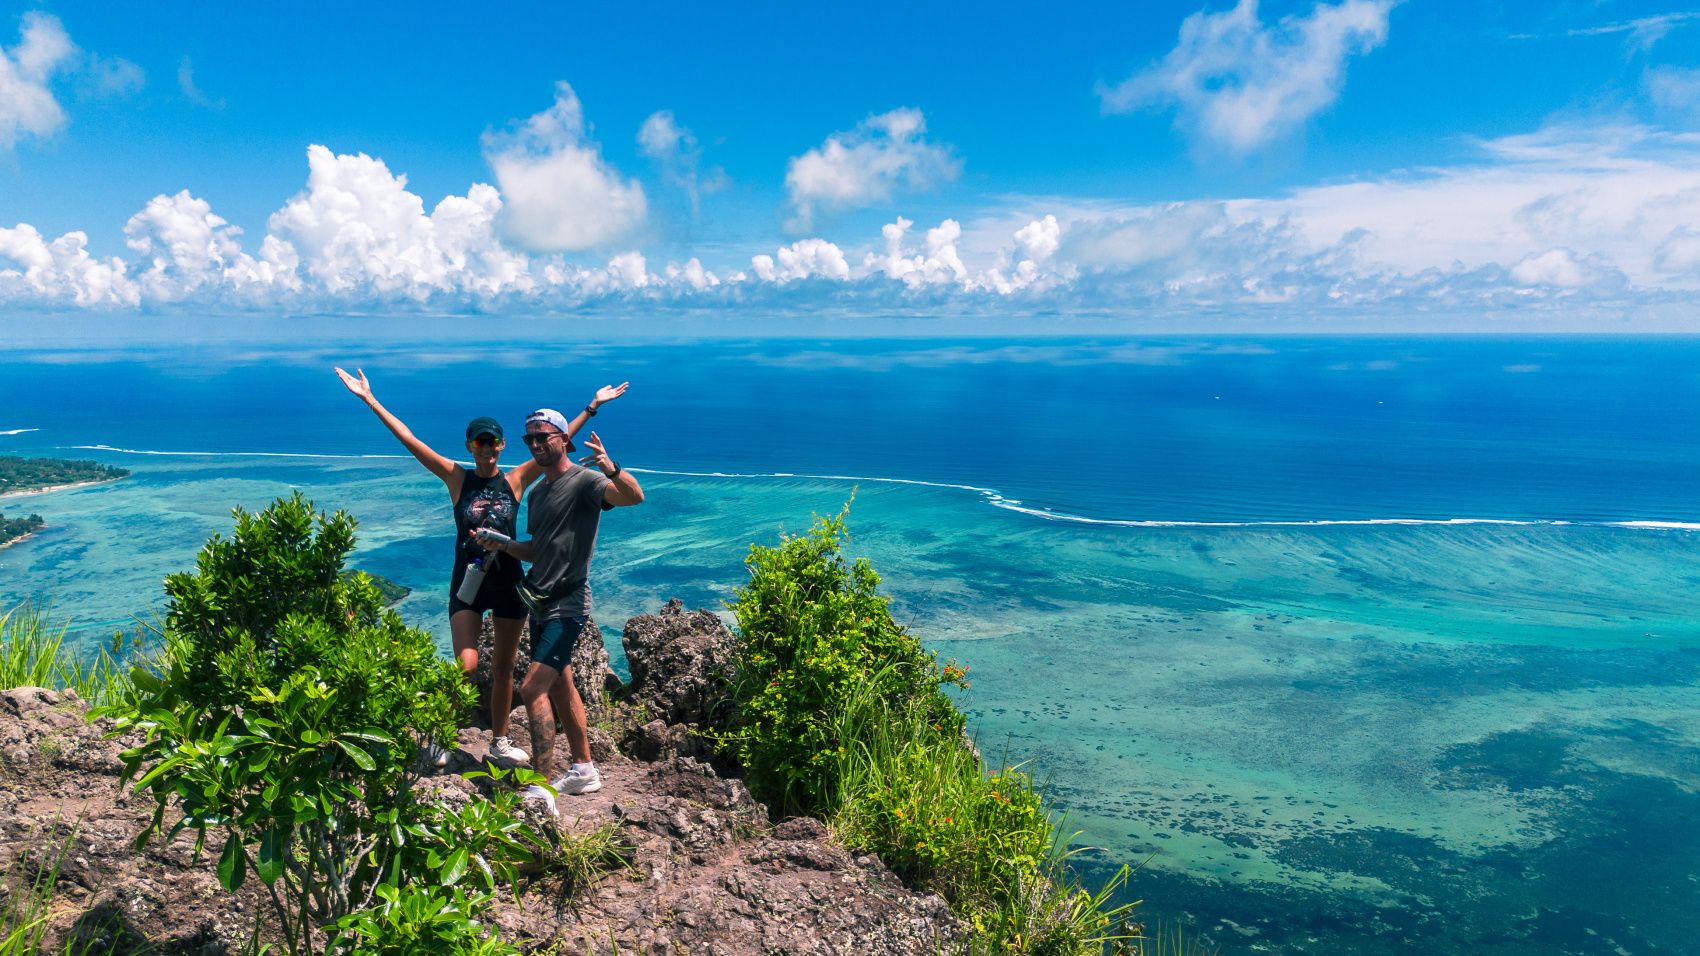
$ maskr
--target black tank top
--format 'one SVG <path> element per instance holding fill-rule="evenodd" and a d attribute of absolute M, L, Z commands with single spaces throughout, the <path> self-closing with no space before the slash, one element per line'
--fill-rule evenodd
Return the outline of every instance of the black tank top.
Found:
<path fill-rule="evenodd" d="M 470 469 L 462 468 L 462 480 L 460 492 L 454 506 L 456 528 L 455 571 L 459 572 L 464 565 L 479 556 L 486 556 L 486 573 L 517 580 L 520 575 L 520 563 L 510 557 L 489 553 L 471 540 L 470 533 L 485 527 L 512 537 L 516 534 L 518 503 L 505 476 L 499 473 L 486 479 Z"/>

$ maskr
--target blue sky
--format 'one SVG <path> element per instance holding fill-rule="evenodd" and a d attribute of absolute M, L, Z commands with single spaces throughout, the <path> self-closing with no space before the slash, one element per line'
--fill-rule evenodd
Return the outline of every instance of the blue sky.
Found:
<path fill-rule="evenodd" d="M 343 5 L 239 7 L 210 17 L 199 4 L 0 6 L 0 306 L 12 312 L 618 312 L 631 309 L 930 314 L 1197 316 L 1200 323 L 1326 323 L 1377 329 L 1503 318 L 1529 327 L 1682 328 L 1700 281 L 1700 9 L 1610 2 L 1483 5 L 1347 0 L 1339 2 L 977 6 L 970 12 L 909 4 L 809 9 L 771 4 L 658 7 L 646 12 Z"/>

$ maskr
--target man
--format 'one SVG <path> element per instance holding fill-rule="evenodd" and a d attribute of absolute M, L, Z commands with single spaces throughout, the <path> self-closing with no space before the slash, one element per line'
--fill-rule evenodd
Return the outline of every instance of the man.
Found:
<path fill-rule="evenodd" d="M 557 681 L 566 680 L 568 710 L 564 724 L 573 762 L 566 773 L 550 782 L 555 791 L 575 796 L 601 789 L 600 774 L 591 759 L 585 711 L 573 680 L 570 664 L 576 643 L 590 616 L 591 604 L 588 574 L 602 510 L 642 503 L 644 494 L 635 477 L 610 458 L 595 431 L 585 443 L 591 454 L 575 465 L 567 455 L 575 450 L 564 415 L 545 407 L 528 415 L 524 440 L 544 476 L 528 496 L 527 541 L 516 541 L 497 535 L 479 535 L 486 548 L 510 554 L 532 565 L 517 589 L 531 610 L 532 664 L 519 692 L 527 712 L 533 746 L 532 768 L 548 777 L 552 770 L 556 720 L 548 694 Z M 552 797 L 542 787 L 527 787 L 526 799 L 543 802 L 552 814 L 557 811 Z M 600 473 L 583 466 L 595 464 Z"/>

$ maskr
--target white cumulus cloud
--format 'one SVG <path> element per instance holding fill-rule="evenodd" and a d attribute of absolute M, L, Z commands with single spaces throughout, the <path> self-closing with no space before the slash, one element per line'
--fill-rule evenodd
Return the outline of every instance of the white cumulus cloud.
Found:
<path fill-rule="evenodd" d="M 1178 124 L 1210 143 L 1237 153 L 1246 153 L 1297 128 L 1336 101 L 1343 85 L 1348 58 L 1369 52 L 1385 41 L 1394 0 L 1346 0 L 1336 5 L 1318 4 L 1308 17 L 1288 16 L 1270 27 L 1259 20 L 1257 0 L 1240 0 L 1231 12 L 1195 12 L 1182 23 L 1176 47 L 1157 63 L 1112 86 L 1100 85 L 1098 92 L 1105 112 L 1119 113 L 1141 108 L 1174 106 Z"/>
<path fill-rule="evenodd" d="M 558 82 L 554 104 L 505 133 L 491 133 L 485 139 L 485 153 L 503 196 L 502 224 L 505 234 L 530 250 L 555 252 L 582 251 L 606 246 L 632 234 L 647 217 L 647 202 L 642 185 L 626 178 L 603 160 L 599 146 L 588 138 L 581 102 L 569 84 Z"/>
<path fill-rule="evenodd" d="M 814 277 L 842 280 L 850 278 L 850 268 L 844 253 L 837 245 L 820 238 L 807 238 L 778 249 L 775 256 L 760 254 L 752 257 L 751 266 L 757 277 L 766 282 L 783 283 Z"/>
<path fill-rule="evenodd" d="M 925 118 L 918 109 L 902 108 L 868 118 L 851 131 L 831 134 L 821 146 L 789 161 L 785 182 L 795 212 L 794 228 L 809 229 L 816 209 L 842 209 L 864 206 L 889 199 L 896 188 L 924 189 L 955 179 L 962 165 L 948 147 L 924 140 Z"/>
<path fill-rule="evenodd" d="M 21 224 L 11 228 L 0 227 L 0 302 L 15 301 L 87 307 L 135 306 L 140 302 L 136 286 L 126 278 L 126 263 L 115 257 L 100 260 L 87 253 L 87 234 L 75 230 L 48 242 L 31 224 Z"/>
<path fill-rule="evenodd" d="M 899 216 L 896 221 L 883 227 L 882 235 L 885 240 L 884 253 L 869 253 L 864 259 L 864 270 L 869 273 L 877 272 L 888 278 L 898 280 L 911 288 L 945 284 L 968 285 L 969 271 L 960 256 L 957 246 L 962 230 L 959 222 L 947 218 L 939 226 L 927 231 L 923 250 L 910 254 L 904 240 L 913 222 Z"/>
<path fill-rule="evenodd" d="M 317 144 L 308 149 L 309 174 L 307 188 L 272 215 L 268 226 L 273 238 L 292 247 L 315 286 L 333 294 L 370 293 L 423 299 L 434 293 L 454 290 L 487 295 L 527 287 L 532 280 L 525 255 L 505 249 L 495 236 L 494 223 L 503 201 L 493 187 L 475 183 L 464 197 L 448 196 L 427 216 L 421 197 L 407 190 L 405 176 L 393 175 L 382 161 L 362 154 L 340 156 Z"/>

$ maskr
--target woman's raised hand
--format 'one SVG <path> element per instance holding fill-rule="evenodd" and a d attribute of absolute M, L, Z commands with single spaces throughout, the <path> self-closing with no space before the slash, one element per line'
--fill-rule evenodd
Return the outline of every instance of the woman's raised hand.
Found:
<path fill-rule="evenodd" d="M 371 387 L 363 371 L 357 368 L 358 378 L 347 373 L 344 369 L 337 367 L 334 371 L 348 390 L 356 396 L 368 401 L 372 400 L 372 392 Z"/>

